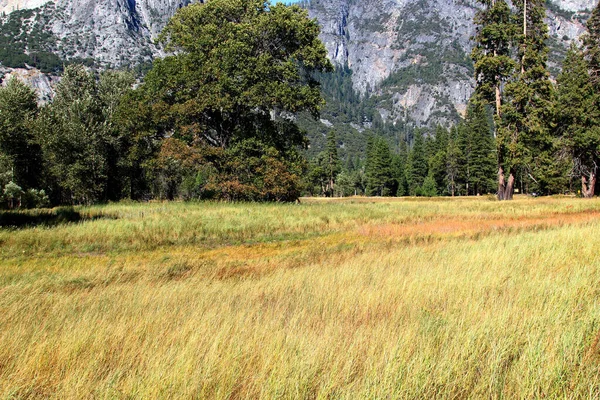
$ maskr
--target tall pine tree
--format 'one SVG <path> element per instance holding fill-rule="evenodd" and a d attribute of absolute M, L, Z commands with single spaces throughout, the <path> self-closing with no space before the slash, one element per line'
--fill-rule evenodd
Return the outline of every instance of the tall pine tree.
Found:
<path fill-rule="evenodd" d="M 496 131 L 501 119 L 503 99 L 502 91 L 505 83 L 512 74 L 515 68 L 515 63 L 511 56 L 512 46 L 515 30 L 509 5 L 503 0 L 480 0 L 484 8 L 475 15 L 476 33 L 474 37 L 475 45 L 471 55 L 474 62 L 477 86 L 476 93 L 495 108 Z M 506 190 L 505 175 L 504 144 L 502 139 L 497 142 L 497 165 L 498 195 L 499 199 L 504 199 Z M 509 191 L 512 197 L 512 187 Z M 513 179 L 508 182 L 514 181 L 514 174 Z"/>
<path fill-rule="evenodd" d="M 427 160 L 425 152 L 425 146 L 423 133 L 418 128 L 414 134 L 414 142 L 408 157 L 406 173 L 409 192 L 410 196 L 420 195 L 423 183 L 428 174 L 428 169 Z"/>
<path fill-rule="evenodd" d="M 600 1 L 593 11 L 591 16 L 587 22 L 587 32 L 583 37 L 583 50 L 588 74 L 583 76 L 589 77 L 589 83 L 584 81 L 582 76 L 577 77 L 572 76 L 571 85 L 580 86 L 580 95 L 584 96 L 585 114 L 586 121 L 576 121 L 580 129 L 573 129 L 572 133 L 574 136 L 573 147 L 576 166 L 581 174 L 582 190 L 583 197 L 593 197 L 597 176 L 598 163 L 600 156 L 600 147 L 598 142 L 600 117 L 600 97 L 599 93 L 600 89 Z M 565 62 L 564 73 L 569 74 L 568 69 L 573 69 L 572 74 L 581 74 L 582 60 L 566 60 L 570 63 Z M 563 89 L 567 84 L 568 79 L 562 79 Z"/>
<path fill-rule="evenodd" d="M 572 163 L 573 173 L 581 178 L 581 193 L 583 197 L 590 198 L 594 195 L 599 159 L 598 150 L 600 146 L 600 118 L 598 106 L 598 95 L 588 73 L 588 65 L 582 53 L 573 43 L 565 59 L 561 73 L 557 76 L 557 85 L 555 105 L 556 126 L 560 137 L 560 152 L 558 162 Z"/>
<path fill-rule="evenodd" d="M 367 183 L 367 194 L 375 196 L 385 196 L 394 195 L 391 190 L 394 186 L 394 181 L 392 173 L 392 156 L 390 150 L 389 145 L 385 139 L 378 137 L 372 139 L 367 156 L 365 172 Z"/>
<path fill-rule="evenodd" d="M 441 126 L 436 127 L 434 138 L 431 141 L 432 143 L 430 155 L 428 160 L 429 174 L 435 182 L 436 190 L 436 194 L 444 194 L 448 192 L 447 187 L 448 187 L 446 177 L 446 163 L 449 134 L 447 130 Z"/>
<path fill-rule="evenodd" d="M 494 190 L 494 182 L 492 178 L 494 174 L 496 160 L 492 131 L 487 113 L 484 104 L 475 97 L 469 102 L 463 131 L 467 134 L 463 136 L 464 140 L 463 155 L 465 163 L 464 167 L 466 175 L 466 189 L 467 195 L 471 194 L 478 195 Z"/>
<path fill-rule="evenodd" d="M 595 89 L 600 88 L 600 1 L 592 12 L 591 16 L 587 22 L 587 33 L 583 36 L 584 54 L 585 58 L 588 63 L 589 74 Z"/>
<path fill-rule="evenodd" d="M 498 199 L 503 200 L 510 200 L 513 196 L 516 177 L 519 170 L 531 190 L 547 191 L 548 166 L 551 165 L 552 138 L 547 124 L 551 102 L 552 86 L 546 66 L 548 51 L 546 43 L 548 36 L 548 28 L 544 21 L 545 15 L 544 0 L 518 0 L 514 2 L 520 16 L 520 24 L 521 32 L 515 36 L 519 66 L 506 86 L 504 93 L 506 101 L 501 106 L 501 118 L 497 135 L 497 143 L 499 163 L 498 182 Z"/>
<path fill-rule="evenodd" d="M 471 56 L 474 62 L 477 87 L 477 93 L 494 107 L 498 118 L 500 115 L 502 100 L 502 86 L 511 74 L 514 68 L 515 64 L 511 57 L 511 43 L 514 31 L 514 26 L 511 20 L 511 12 L 506 0 L 480 0 L 483 6 L 482 10 L 478 11 L 475 17 L 476 33 L 473 39 L 475 43 Z"/>

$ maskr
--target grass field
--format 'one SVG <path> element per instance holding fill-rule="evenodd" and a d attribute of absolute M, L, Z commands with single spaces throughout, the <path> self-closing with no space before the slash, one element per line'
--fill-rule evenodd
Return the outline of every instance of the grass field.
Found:
<path fill-rule="evenodd" d="M 0 233 L 0 399 L 25 398 L 81 399 L 128 398 L 322 398 L 443 398 L 521 398 L 600 399 L 600 201 L 565 198 L 520 199 L 502 203 L 483 198 L 430 199 L 347 199 L 339 200 L 304 199 L 301 204 L 125 203 L 95 207 L 2 214 Z"/>

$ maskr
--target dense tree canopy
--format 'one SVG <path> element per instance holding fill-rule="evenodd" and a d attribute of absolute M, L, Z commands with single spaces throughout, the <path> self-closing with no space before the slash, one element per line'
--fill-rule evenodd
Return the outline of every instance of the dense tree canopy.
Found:
<path fill-rule="evenodd" d="M 121 186 L 125 184 L 124 161 L 128 149 L 126 145 L 127 140 L 123 135 L 115 117 L 122 100 L 133 84 L 133 77 L 126 73 L 105 72 L 97 79 L 93 73 L 89 72 L 82 66 L 73 65 L 66 68 L 63 76 L 56 88 L 56 95 L 52 103 L 43 109 L 38 124 L 39 141 L 44 151 L 46 166 L 54 184 L 53 192 L 58 201 L 70 203 L 91 203 L 103 200 L 114 200 L 122 198 L 124 194 Z"/>
<path fill-rule="evenodd" d="M 34 124 L 37 113 L 37 97 L 34 91 L 23 83 L 12 77 L 8 82 L 7 86 L 0 89 L 0 154 L 4 159 L 5 168 L 0 173 L 5 175 L 5 180 L 14 182 L 24 189 L 37 187 L 41 181 L 40 168 L 41 154 L 33 136 L 32 124 Z"/>
<path fill-rule="evenodd" d="M 294 125 L 292 115 L 301 111 L 308 111 L 317 116 L 323 102 L 318 82 L 313 77 L 314 73 L 332 70 L 325 48 L 318 38 L 320 29 L 316 21 L 307 18 L 307 11 L 297 6 L 273 5 L 263 0 L 214 0 L 203 4 L 194 4 L 179 10 L 161 34 L 160 40 L 172 54 L 155 62 L 153 68 L 145 78 L 145 88 L 151 101 L 174 133 L 187 141 L 200 140 L 211 146 L 228 147 L 232 141 L 250 138 L 257 138 L 282 150 L 303 143 L 304 136 Z"/>
<path fill-rule="evenodd" d="M 548 54 L 548 29 L 545 22 L 545 2 L 541 0 L 512 0 L 516 14 L 512 12 L 504 0 L 485 0 L 483 9 L 475 18 L 476 28 L 475 45 L 472 54 L 476 69 L 477 93 L 480 99 L 494 105 L 496 112 L 497 178 L 498 188 L 497 192 L 499 200 L 512 199 L 518 173 L 521 178 L 521 184 L 525 183 L 531 190 L 550 192 L 552 188 L 552 174 L 553 139 L 548 124 L 552 98 L 552 87 L 546 65 Z"/>

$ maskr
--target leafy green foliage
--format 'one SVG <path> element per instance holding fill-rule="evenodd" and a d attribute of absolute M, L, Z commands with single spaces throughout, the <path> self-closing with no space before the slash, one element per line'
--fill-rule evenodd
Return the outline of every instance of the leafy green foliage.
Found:
<path fill-rule="evenodd" d="M 114 118 L 124 95 L 129 91 L 133 81 L 132 75 L 108 72 L 101 76 L 99 81 L 82 66 L 68 66 L 56 90 L 56 95 L 52 103 L 43 110 L 39 122 L 39 137 L 44 153 L 48 170 L 55 184 L 55 195 L 61 202 L 72 203 L 92 203 L 96 201 L 121 198 L 123 180 L 118 178 L 124 175 L 121 170 L 126 151 L 121 130 Z"/>
<path fill-rule="evenodd" d="M 163 111 L 161 116 L 167 126 L 175 132 L 176 136 L 188 141 L 200 140 L 209 145 L 227 148 L 236 140 L 256 138 L 281 150 L 303 144 L 304 136 L 293 124 L 293 114 L 304 111 L 317 115 L 322 102 L 318 82 L 311 76 L 314 71 L 330 71 L 332 67 L 326 56 L 326 50 L 318 38 L 319 28 L 316 22 L 307 18 L 307 12 L 296 6 L 274 5 L 262 1 L 214 0 L 205 4 L 193 4 L 178 11 L 161 34 L 160 40 L 173 55 L 157 60 L 145 79 L 144 87 L 148 94 L 148 99 L 155 108 Z"/>
<path fill-rule="evenodd" d="M 39 206 L 53 203 L 90 203 L 124 198 L 203 199 L 294 201 L 303 190 L 305 194 L 333 196 L 364 195 L 478 195 L 494 191 L 496 168 L 509 174 L 509 183 L 499 174 L 501 185 L 519 185 L 528 192 L 556 193 L 567 190 L 570 170 L 584 178 L 583 192 L 594 186 L 599 145 L 597 81 L 588 79 L 587 70 L 594 72 L 598 39 L 594 37 L 596 19 L 591 18 L 584 56 L 574 49 L 568 54 L 555 97 L 546 67 L 548 52 L 542 2 L 515 3 L 520 15 L 514 16 L 504 1 L 484 2 L 485 8 L 477 14 L 476 45 L 472 53 L 478 88 L 463 120 L 455 113 L 455 127 L 412 130 L 409 121 L 384 121 L 385 108 L 394 107 L 393 91 L 404 90 L 414 84 L 435 83 L 441 73 L 456 73 L 449 65 L 471 70 L 473 66 L 457 44 L 445 44 L 457 51 L 437 54 L 434 47 L 406 53 L 416 60 L 384 81 L 376 92 L 369 87 L 363 96 L 354 90 L 351 68 L 342 65 L 333 72 L 318 37 L 319 27 L 299 8 L 259 1 L 214 0 L 181 9 L 160 36 L 171 55 L 155 62 L 142 85 L 133 91 L 133 75 L 108 71 L 98 76 L 81 66 L 67 66 L 54 101 L 39 110 L 32 91 L 14 80 L 0 91 L 0 181 L 5 206 Z M 34 55 L 32 43 L 15 42 L 28 57 Z M 437 35 L 436 22 L 417 26 L 421 31 Z M 417 24 L 422 12 L 421 5 L 415 5 L 419 18 L 407 19 L 407 26 Z M 527 34 L 519 33 L 524 11 Z M 489 110 L 495 110 L 495 130 Z M 23 32 L 34 32 L 32 26 L 23 27 Z"/>
<path fill-rule="evenodd" d="M 37 97 L 34 91 L 14 77 L 8 83 L 6 87 L 0 87 L 0 156 L 5 161 L 0 163 L 0 172 L 7 176 L 7 181 L 11 181 L 25 189 L 35 188 L 39 187 L 41 178 L 40 170 L 41 158 L 41 151 L 35 140 L 32 128 L 38 111 L 37 103 Z"/>

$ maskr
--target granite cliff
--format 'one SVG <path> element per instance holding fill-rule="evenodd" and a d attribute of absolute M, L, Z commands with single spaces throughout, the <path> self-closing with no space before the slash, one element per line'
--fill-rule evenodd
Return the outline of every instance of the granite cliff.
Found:
<path fill-rule="evenodd" d="M 473 0 L 311 0 L 301 3 L 322 26 L 322 38 L 333 61 L 340 66 L 347 66 L 351 73 L 352 85 L 358 96 L 369 103 L 386 123 L 407 122 L 415 127 L 438 124 L 451 124 L 464 112 L 467 101 L 473 90 L 472 65 L 469 57 L 473 27 L 472 21 L 478 5 Z M 153 39 L 179 7 L 189 4 L 192 0 L 0 0 L 3 37 L 12 36 L 19 47 L 16 51 L 56 55 L 61 60 L 92 60 L 98 67 L 117 67 L 137 65 L 150 62 L 152 58 L 161 55 L 161 50 L 153 43 Z M 555 68 L 569 42 L 580 35 L 584 28 L 583 22 L 596 3 L 592 0 L 553 0 L 548 5 L 548 23 L 550 28 L 551 66 Z M 364 129 L 373 121 L 353 120 L 352 129 Z M 8 63 L 0 58 L 5 68 Z"/>
<path fill-rule="evenodd" d="M 472 63 L 469 59 L 471 47 L 470 37 L 474 34 L 473 18 L 478 7 L 476 2 L 468 0 L 312 0 L 309 5 L 310 15 L 318 19 L 323 29 L 322 38 L 332 60 L 341 65 L 346 64 L 352 71 L 353 86 L 362 95 L 376 98 L 381 116 L 387 121 L 410 120 L 416 125 L 449 124 L 459 115 L 463 113 L 474 86 Z M 596 3 L 589 0 L 569 0 L 548 3 L 547 21 L 550 29 L 550 67 L 555 70 L 568 43 L 579 36 L 584 30 L 583 22 Z"/>

